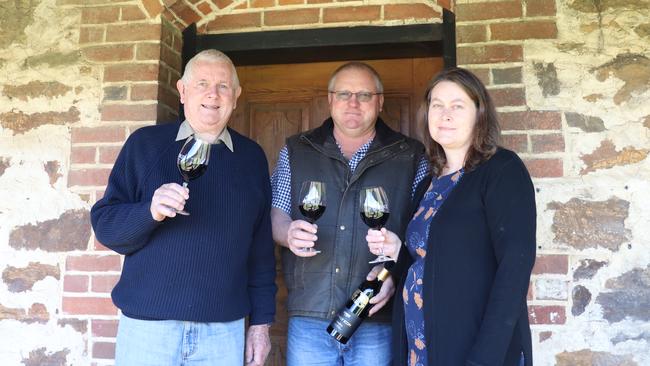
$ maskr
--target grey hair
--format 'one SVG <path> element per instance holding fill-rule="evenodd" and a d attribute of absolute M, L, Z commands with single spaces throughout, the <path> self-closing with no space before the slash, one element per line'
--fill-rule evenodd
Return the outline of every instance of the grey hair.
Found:
<path fill-rule="evenodd" d="M 383 84 L 380 77 L 378 73 L 374 68 L 369 65 L 365 63 L 356 61 L 352 61 L 344 64 L 337 68 L 334 72 L 330 78 L 328 85 L 328 91 L 333 91 L 336 80 L 337 75 L 341 72 L 347 70 L 360 70 L 365 71 L 372 75 L 375 82 L 376 90 L 377 93 L 383 93 Z"/>
<path fill-rule="evenodd" d="M 224 63 L 228 65 L 231 69 L 232 79 L 234 89 L 235 88 L 239 87 L 239 81 L 236 69 L 233 63 L 229 57 L 222 52 L 215 49 L 208 49 L 200 52 L 191 58 L 186 65 L 181 79 L 184 84 L 187 84 L 190 80 L 192 74 L 192 70 L 196 62 L 202 61 L 216 63 Z"/>

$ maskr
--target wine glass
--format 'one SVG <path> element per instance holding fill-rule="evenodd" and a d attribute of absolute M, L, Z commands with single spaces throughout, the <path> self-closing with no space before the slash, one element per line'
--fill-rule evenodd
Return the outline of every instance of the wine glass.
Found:
<path fill-rule="evenodd" d="M 192 135 L 193 136 L 188 137 L 180 151 L 177 160 L 177 165 L 180 173 L 183 179 L 183 187 L 187 187 L 190 180 L 198 178 L 206 171 L 210 156 L 211 144 Z M 184 215 L 190 215 L 187 211 L 184 210 L 176 212 L 179 214 Z"/>
<path fill-rule="evenodd" d="M 360 193 L 360 212 L 362 220 L 366 225 L 375 230 L 380 230 L 386 223 L 389 217 L 389 208 L 388 199 L 385 191 L 382 186 L 363 188 Z M 384 262 L 393 260 L 391 258 L 384 255 L 383 252 L 375 259 L 369 262 L 371 264 Z"/>
<path fill-rule="evenodd" d="M 305 181 L 301 185 L 299 209 L 301 213 L 309 223 L 313 224 L 318 219 L 322 216 L 326 208 L 326 194 L 325 183 L 317 181 Z M 313 248 L 303 248 L 299 251 L 308 252 L 321 253 Z"/>

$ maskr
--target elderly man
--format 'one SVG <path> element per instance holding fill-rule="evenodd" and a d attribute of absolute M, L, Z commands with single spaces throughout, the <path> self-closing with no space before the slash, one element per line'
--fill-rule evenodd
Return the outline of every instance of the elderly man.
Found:
<path fill-rule="evenodd" d="M 394 281 L 389 277 L 383 284 L 380 293 L 370 301 L 375 305 L 371 312 L 376 314 L 362 324 L 346 345 L 338 344 L 326 331 L 329 322 L 363 280 L 375 278 L 380 266 L 373 268 L 368 263 L 380 250 L 371 254 L 366 239 L 368 228 L 360 219 L 359 196 L 361 188 L 371 186 L 384 186 L 390 202 L 390 217 L 385 227 L 403 230 L 413 214 L 409 208 L 413 189 L 426 174 L 427 168 L 423 145 L 392 130 L 378 117 L 383 105 L 383 87 L 379 76 L 373 68 L 364 63 L 352 62 L 339 67 L 330 78 L 328 99 L 331 117 L 318 128 L 290 137 L 280 153 L 278 163 L 272 178 L 273 194 L 272 210 L 273 234 L 275 241 L 282 246 L 283 269 L 288 292 L 289 327 L 288 331 L 287 366 L 330 365 L 389 365 L 391 358 L 391 342 L 390 313 L 386 309 L 379 311 L 394 292 Z M 327 199 L 325 212 L 315 225 L 304 221 L 297 209 L 301 184 L 305 181 L 321 181 L 325 183 Z M 307 251 L 303 248 L 313 247 L 318 251 Z"/>
<path fill-rule="evenodd" d="M 241 92 L 235 67 L 227 56 L 217 50 L 207 50 L 198 54 L 188 62 L 183 76 L 177 86 L 187 119 L 181 123 L 142 127 L 128 138 L 114 165 L 104 197 L 93 206 L 91 216 L 97 240 L 125 257 L 122 274 L 112 293 L 113 302 L 121 311 L 116 350 L 116 365 L 243 365 L 263 365 L 270 350 L 268 327 L 275 315 L 275 267 L 270 217 L 271 192 L 266 158 L 260 146 L 226 127 Z M 188 189 L 178 184 L 182 180 L 175 162 L 185 140 L 192 136 L 212 143 L 209 167 L 203 176 L 191 182 Z M 246 315 L 250 325 L 245 338 L 244 331 Z M 190 212 L 189 216 L 176 215 L 183 208 Z"/>

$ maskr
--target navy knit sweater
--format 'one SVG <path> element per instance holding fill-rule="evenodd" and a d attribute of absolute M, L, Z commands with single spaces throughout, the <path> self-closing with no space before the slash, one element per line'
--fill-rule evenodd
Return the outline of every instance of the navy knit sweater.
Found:
<path fill-rule="evenodd" d="M 164 183 L 183 182 L 176 165 L 177 156 L 184 141 L 175 141 L 179 123 L 140 128 L 130 136 L 119 155 L 111 173 L 104 197 L 93 206 L 91 213 L 92 225 L 98 241 L 125 257 L 121 278 L 112 292 L 113 302 L 127 315 L 143 319 L 166 319 L 206 322 L 227 322 L 250 315 L 250 325 L 272 323 L 275 312 L 275 261 L 269 212 L 271 197 L 267 161 L 259 145 L 230 129 L 234 153 L 223 144 L 213 145 L 209 166 L 204 175 L 189 183 L 189 197 L 185 209 L 192 215 L 167 218 L 160 223 L 153 220 L 150 210 L 151 199 L 155 190 Z"/>

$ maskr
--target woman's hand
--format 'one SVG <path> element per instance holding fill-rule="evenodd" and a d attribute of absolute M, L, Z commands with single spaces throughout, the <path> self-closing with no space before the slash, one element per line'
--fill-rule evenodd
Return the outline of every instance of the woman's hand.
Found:
<path fill-rule="evenodd" d="M 370 299 L 369 303 L 373 305 L 368 314 L 368 316 L 371 316 L 383 308 L 393 295 L 395 291 L 395 285 L 392 276 L 388 276 L 383 282 L 379 292 L 374 296 Z M 367 280 L 371 281 L 377 278 L 377 277 L 380 272 L 384 267 L 381 263 L 373 268 L 366 278 Z"/>
<path fill-rule="evenodd" d="M 376 255 L 385 255 L 396 261 L 398 257 L 402 242 L 396 234 L 384 228 L 380 230 L 369 229 L 366 238 L 370 252 Z"/>

